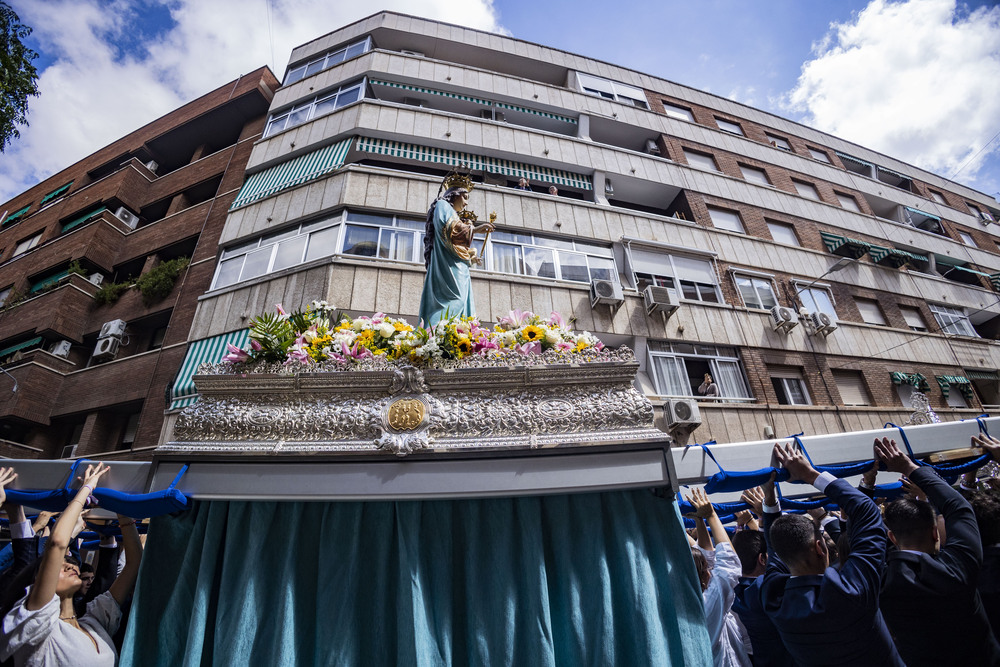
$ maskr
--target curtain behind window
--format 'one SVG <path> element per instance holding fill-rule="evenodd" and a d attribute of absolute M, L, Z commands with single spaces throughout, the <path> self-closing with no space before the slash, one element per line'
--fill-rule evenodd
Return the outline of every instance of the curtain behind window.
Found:
<path fill-rule="evenodd" d="M 648 489 L 594 494 L 442 501 L 374 502 L 199 502 L 182 515 L 153 518 L 120 665 L 495 665 L 712 665 L 712 660 L 699 587 L 676 503 L 654 497 Z"/>

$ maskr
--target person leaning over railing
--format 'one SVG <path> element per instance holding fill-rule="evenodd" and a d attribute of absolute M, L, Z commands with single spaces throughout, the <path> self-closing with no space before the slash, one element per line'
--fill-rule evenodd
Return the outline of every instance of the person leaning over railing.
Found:
<path fill-rule="evenodd" d="M 73 608 L 73 597 L 81 585 L 78 563 L 67 554 L 73 531 L 88 498 L 101 478 L 110 469 L 103 464 L 88 466 L 80 488 L 56 523 L 47 542 L 37 573 L 29 591 L 3 619 L 3 637 L 0 641 L 0 661 L 14 657 L 15 665 L 102 665 L 115 666 L 117 658 L 111 638 L 118 626 L 121 615 L 120 606 L 134 587 L 142 554 L 142 549 L 134 521 L 118 516 L 126 555 L 126 565 L 109 590 L 90 603 L 84 616 L 78 618 Z"/>

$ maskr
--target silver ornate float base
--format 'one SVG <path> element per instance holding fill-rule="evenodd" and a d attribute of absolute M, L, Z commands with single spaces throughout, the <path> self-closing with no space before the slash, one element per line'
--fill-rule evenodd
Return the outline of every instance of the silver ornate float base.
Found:
<path fill-rule="evenodd" d="M 614 443 L 655 439 L 663 442 L 668 437 L 653 426 L 653 406 L 633 385 L 638 364 L 633 361 L 615 361 L 587 363 L 457 369 L 420 369 L 409 366 L 391 370 L 282 374 L 207 374 L 194 376 L 201 400 L 183 410 L 174 428 L 174 440 L 158 448 L 158 453 L 194 455 L 245 454 L 377 454 L 403 456 L 419 451 L 468 451 Z"/>

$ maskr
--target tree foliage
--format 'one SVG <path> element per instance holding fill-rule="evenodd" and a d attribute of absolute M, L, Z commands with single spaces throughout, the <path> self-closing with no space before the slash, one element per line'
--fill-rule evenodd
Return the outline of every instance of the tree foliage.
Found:
<path fill-rule="evenodd" d="M 12 140 L 20 136 L 18 125 L 27 125 L 28 97 L 38 95 L 37 82 L 37 71 L 32 62 L 39 55 L 22 43 L 32 32 L 31 28 L 20 23 L 19 17 L 7 3 L 0 0 L 0 151 L 2 153 Z"/>

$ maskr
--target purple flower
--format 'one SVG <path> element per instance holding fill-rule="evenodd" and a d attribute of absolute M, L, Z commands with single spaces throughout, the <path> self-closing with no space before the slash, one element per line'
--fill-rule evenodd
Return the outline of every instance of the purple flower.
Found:
<path fill-rule="evenodd" d="M 536 341 L 533 342 L 525 343 L 521 345 L 515 345 L 514 348 L 518 353 L 523 355 L 536 354 L 540 354 L 542 351 L 542 346 L 540 342 Z"/>
<path fill-rule="evenodd" d="M 554 311 L 550 312 L 550 326 L 564 327 L 564 321 L 560 314 Z"/>
<path fill-rule="evenodd" d="M 529 311 L 521 311 L 520 309 L 510 310 L 507 317 L 501 317 L 497 323 L 514 328 L 522 327 L 534 314 Z"/>
<path fill-rule="evenodd" d="M 250 355 L 245 351 L 227 342 L 227 348 L 229 353 L 222 358 L 222 361 L 233 362 L 233 363 L 240 362 L 244 362 L 250 360 Z"/>
<path fill-rule="evenodd" d="M 253 351 L 258 352 L 263 351 L 263 346 L 255 339 L 251 339 L 250 343 Z"/>

